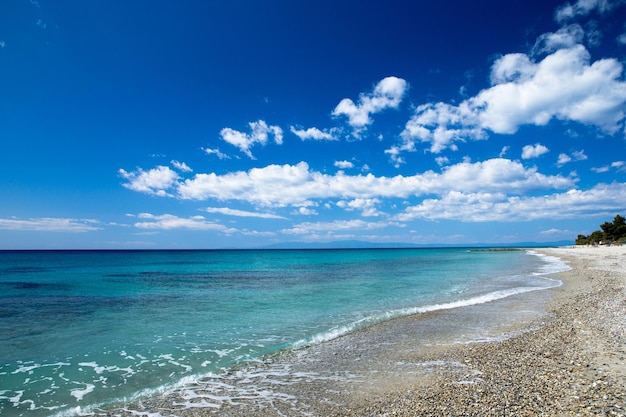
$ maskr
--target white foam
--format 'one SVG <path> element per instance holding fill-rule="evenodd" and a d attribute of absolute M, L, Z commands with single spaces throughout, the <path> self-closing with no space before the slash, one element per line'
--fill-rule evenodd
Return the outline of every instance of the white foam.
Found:
<path fill-rule="evenodd" d="M 368 325 L 399 317 L 453 309 L 473 306 L 492 302 L 513 296 L 530 292 L 543 290 L 560 286 L 563 282 L 553 279 L 545 278 L 547 285 L 543 286 L 516 287 L 508 289 L 495 291 L 474 297 L 444 303 L 413 307 L 388 311 L 360 319 L 352 323 L 336 327 L 325 332 L 317 334 L 310 338 L 300 340 L 294 343 L 293 347 L 298 348 L 306 345 L 323 343 L 343 336 Z"/>
<path fill-rule="evenodd" d="M 74 396 L 77 400 L 77 401 L 81 401 L 85 395 L 86 395 L 94 391 L 95 387 L 95 385 L 91 384 L 85 384 L 85 389 L 75 389 L 70 391 L 70 395 Z"/>
<path fill-rule="evenodd" d="M 218 355 L 220 358 L 228 356 L 230 354 L 236 350 L 234 349 L 224 349 L 220 350 L 217 349 L 213 350 L 209 350 L 206 352 L 212 352 Z"/>
<path fill-rule="evenodd" d="M 558 257 L 542 254 L 532 250 L 530 250 L 526 253 L 539 257 L 545 264 L 541 266 L 539 271 L 536 272 L 532 275 L 546 275 L 553 274 L 570 270 L 571 268 L 567 263 Z"/>
<path fill-rule="evenodd" d="M 34 370 L 44 367 L 55 367 L 59 368 L 63 366 L 70 366 L 70 363 L 58 362 L 59 363 L 44 364 L 40 364 L 34 363 L 30 364 L 20 364 L 20 366 L 10 374 L 27 373 L 32 376 Z"/>
<path fill-rule="evenodd" d="M 80 366 L 93 368 L 95 373 L 99 375 L 105 372 L 123 372 L 122 376 L 126 377 L 131 376 L 137 373 L 136 371 L 129 367 L 122 368 L 116 365 L 110 366 L 101 366 L 94 362 L 82 362 L 78 364 Z"/>

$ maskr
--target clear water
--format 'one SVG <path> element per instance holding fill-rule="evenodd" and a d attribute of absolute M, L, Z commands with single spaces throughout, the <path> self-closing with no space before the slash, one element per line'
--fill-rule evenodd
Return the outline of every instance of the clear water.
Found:
<path fill-rule="evenodd" d="M 180 384 L 188 377 L 211 374 L 283 349 L 327 341 L 371 324 L 408 314 L 478 305 L 516 294 L 553 287 L 560 284 L 545 275 L 565 267 L 554 259 L 525 252 L 477 252 L 464 249 L 378 249 L 370 250 L 190 251 L 90 251 L 0 252 L 0 416 L 38 416 L 83 414 L 94 406 L 113 404 Z"/>

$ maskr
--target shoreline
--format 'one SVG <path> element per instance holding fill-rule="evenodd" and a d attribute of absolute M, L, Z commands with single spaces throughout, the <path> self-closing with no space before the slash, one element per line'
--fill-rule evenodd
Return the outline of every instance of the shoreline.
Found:
<path fill-rule="evenodd" d="M 363 404 L 345 415 L 374 416 L 390 415 L 399 416 L 425 416 L 448 415 L 477 416 L 527 415 L 576 416 L 603 415 L 626 416 L 626 247 L 577 248 L 540 249 L 536 252 L 564 259 L 572 269 L 558 274 L 565 284 L 554 291 L 554 296 L 549 302 L 545 322 L 538 328 L 500 342 L 472 344 L 438 353 L 438 360 L 463 364 L 463 372 L 450 372 L 443 367 L 435 371 L 435 376 L 428 387 L 397 392 L 368 404 Z"/>
<path fill-rule="evenodd" d="M 453 323 L 459 314 L 473 314 L 470 310 L 437 311 L 399 318 L 320 345 L 311 346 L 271 358 L 248 369 L 198 380 L 191 389 L 181 390 L 110 411 L 104 415 L 131 416 L 275 416 L 438 416 L 442 415 L 473 416 L 534 415 L 626 415 L 626 247 L 616 248 L 572 248 L 538 249 L 538 253 L 557 257 L 567 262 L 572 269 L 556 275 L 564 282 L 563 286 L 493 304 L 495 309 L 515 304 L 523 307 L 533 297 L 545 297 L 545 314 L 515 323 L 504 333 L 506 337 L 496 341 L 425 345 L 419 340 L 429 340 L 429 320 L 446 320 Z"/>

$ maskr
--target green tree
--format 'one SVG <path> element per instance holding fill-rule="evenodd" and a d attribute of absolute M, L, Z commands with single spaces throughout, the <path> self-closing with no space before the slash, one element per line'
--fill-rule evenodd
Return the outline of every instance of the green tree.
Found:
<path fill-rule="evenodd" d="M 622 241 L 626 240 L 626 218 L 623 217 L 619 215 L 616 215 L 613 222 L 615 229 L 615 234 L 616 240 L 622 240 Z"/>
<path fill-rule="evenodd" d="M 605 222 L 600 225 L 601 230 L 597 230 L 587 236 L 579 234 L 576 240 L 576 245 L 598 244 L 602 242 L 606 243 L 621 242 L 626 242 L 626 218 L 620 215 L 616 215 L 612 222 Z"/>
<path fill-rule="evenodd" d="M 590 243 L 589 238 L 590 237 L 580 234 L 579 234 L 575 242 L 576 245 L 586 245 Z"/>
<path fill-rule="evenodd" d="M 590 239 L 590 243 L 595 244 L 597 244 L 604 241 L 604 234 L 602 231 L 598 230 L 596 231 L 594 231 L 589 237 Z"/>
<path fill-rule="evenodd" d="M 614 223 L 604 222 L 606 223 L 601 224 L 600 226 L 602 230 L 603 234 L 603 240 L 607 242 L 611 242 L 615 241 L 615 228 L 616 230 Z"/>

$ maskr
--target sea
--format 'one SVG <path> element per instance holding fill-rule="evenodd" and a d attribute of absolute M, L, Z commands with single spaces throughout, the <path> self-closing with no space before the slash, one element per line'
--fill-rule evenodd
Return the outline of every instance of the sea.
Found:
<path fill-rule="evenodd" d="M 311 349 L 319 350 L 339 339 L 347 340 L 361 331 L 409 316 L 416 317 L 413 326 L 428 328 L 428 335 L 410 342 L 414 345 L 437 343 L 437 334 L 446 334 L 446 343 L 463 343 L 503 338 L 503 323 L 516 319 L 516 314 L 540 314 L 542 307 L 527 300 L 545 300 L 546 290 L 562 285 L 555 273 L 569 269 L 561 260 L 529 250 L 478 250 L 463 248 L 429 249 L 133 251 L 0 251 L 0 416 L 38 416 L 121 415 L 170 416 L 194 408 L 218 410 L 225 405 L 236 406 L 235 398 L 257 401 L 280 400 L 278 374 L 286 374 Z M 172 407 L 165 413 L 145 406 L 156 398 L 170 396 Z M 249 381 L 265 369 L 264 390 L 251 394 Z M 427 321 L 438 312 L 448 312 L 454 319 Z M 289 364 L 276 371 L 281 353 L 290 357 Z M 513 308 L 526 293 L 523 308 Z M 332 381 L 334 369 L 328 369 L 325 378 Z M 284 401 L 294 400 L 292 393 Z"/>

